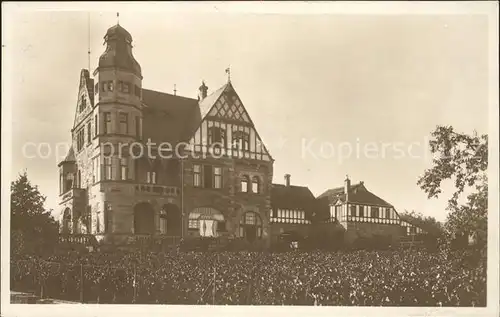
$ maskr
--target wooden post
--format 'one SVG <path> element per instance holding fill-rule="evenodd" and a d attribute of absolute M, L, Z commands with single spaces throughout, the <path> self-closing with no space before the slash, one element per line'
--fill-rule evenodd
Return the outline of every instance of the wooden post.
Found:
<path fill-rule="evenodd" d="M 83 264 L 80 264 L 80 302 L 83 303 L 84 301 L 84 277 Z"/>

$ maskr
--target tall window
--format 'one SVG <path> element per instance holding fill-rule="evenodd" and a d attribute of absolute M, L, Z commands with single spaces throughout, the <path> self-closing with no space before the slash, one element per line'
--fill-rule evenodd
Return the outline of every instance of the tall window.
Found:
<path fill-rule="evenodd" d="M 364 206 L 359 206 L 359 215 L 360 217 L 364 217 L 365 216 L 364 213 Z"/>
<path fill-rule="evenodd" d="M 387 219 L 390 219 L 391 217 L 391 209 L 389 208 L 386 209 L 386 214 L 385 214 Z"/>
<path fill-rule="evenodd" d="M 112 161 L 110 157 L 104 157 L 104 164 L 103 162 L 104 168 L 103 179 L 106 180 L 111 180 L 112 178 Z"/>
<path fill-rule="evenodd" d="M 241 179 L 241 192 L 245 192 L 244 193 L 248 192 L 248 188 L 249 180 L 248 176 L 244 175 Z"/>
<path fill-rule="evenodd" d="M 371 207 L 371 217 L 374 218 L 379 218 L 379 208 L 377 207 Z"/>
<path fill-rule="evenodd" d="M 84 129 L 82 128 L 78 131 L 77 136 L 77 151 L 79 151 L 83 148 L 84 142 Z"/>
<path fill-rule="evenodd" d="M 202 183 L 201 176 L 201 165 L 196 164 L 194 165 L 193 166 L 193 186 L 196 187 L 201 187 Z"/>
<path fill-rule="evenodd" d="M 252 179 L 252 192 L 255 193 L 259 193 L 260 191 L 260 181 L 258 177 L 256 176 L 255 175 Z"/>
<path fill-rule="evenodd" d="M 219 189 L 223 188 L 222 187 L 222 168 L 220 167 L 214 167 L 214 188 Z"/>
<path fill-rule="evenodd" d="M 119 115 L 120 133 L 124 134 L 128 134 L 128 114 L 124 113 L 120 113 Z"/>
<path fill-rule="evenodd" d="M 80 188 L 81 188 L 82 183 L 81 178 L 81 172 L 82 171 L 78 170 L 77 177 L 77 186 L 75 187 Z"/>
<path fill-rule="evenodd" d="M 121 158 L 120 161 L 120 168 L 121 180 L 127 180 L 128 178 L 128 160 L 125 158 Z"/>
<path fill-rule="evenodd" d="M 140 98 L 141 96 L 141 89 L 140 87 L 136 85 L 135 88 L 135 95 Z"/>
<path fill-rule="evenodd" d="M 160 233 L 162 234 L 166 234 L 167 232 L 167 214 L 166 210 L 162 208 L 160 211 Z"/>
<path fill-rule="evenodd" d="M 91 132 L 91 123 L 90 121 L 87 125 L 87 141 L 90 145 L 92 137 Z"/>
<path fill-rule="evenodd" d="M 97 137 L 98 133 L 98 129 L 99 123 L 98 118 L 98 114 L 95 114 L 94 121 L 94 136 Z"/>
<path fill-rule="evenodd" d="M 111 117 L 111 113 L 109 112 L 105 112 L 103 113 L 104 119 L 104 134 L 112 133 L 111 132 L 111 122 L 112 124 Z"/>
<path fill-rule="evenodd" d="M 95 86 L 94 91 L 95 95 L 97 95 L 99 90 L 99 83 L 96 83 Z"/>

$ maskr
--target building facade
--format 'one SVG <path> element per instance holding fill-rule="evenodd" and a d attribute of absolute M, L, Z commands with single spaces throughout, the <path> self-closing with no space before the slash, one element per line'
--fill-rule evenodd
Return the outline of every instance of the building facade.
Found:
<path fill-rule="evenodd" d="M 395 242 L 403 235 L 419 231 L 401 219 L 393 206 L 366 189 L 363 182 L 353 185 L 346 178 L 344 186 L 328 190 L 316 199 L 307 187 L 290 185 L 290 175 L 285 175 L 285 184 L 273 184 L 273 160 L 235 89 L 231 81 L 211 93 L 204 82 L 200 85 L 197 98 L 189 98 L 146 89 L 142 84 L 143 77 L 141 67 L 132 54 L 132 35 L 118 24 L 108 29 L 104 38 L 106 47 L 91 78 L 89 70 L 81 70 L 74 123 L 71 132 L 72 144 L 65 159 L 59 163 L 61 232 L 69 234 L 92 234 L 99 240 L 114 242 L 127 242 L 142 236 L 154 236 L 160 238 L 221 237 L 240 238 L 253 245 L 268 246 L 283 234 L 292 234 L 305 238 L 322 232 L 333 233 L 319 238 L 328 241 L 341 239 L 351 243 L 361 237 L 387 236 Z"/>
<path fill-rule="evenodd" d="M 65 159 L 59 163 L 61 223 L 61 232 L 93 234 L 100 240 L 122 241 L 143 235 L 163 237 L 230 236 L 243 238 L 254 244 L 269 245 L 269 227 L 270 195 L 273 170 L 273 161 L 241 100 L 230 81 L 210 95 L 204 82 L 200 87 L 198 98 L 189 98 L 146 89 L 142 87 L 142 70 L 132 53 L 132 37 L 122 26 L 114 25 L 104 36 L 106 48 L 91 79 L 89 70 L 82 70 L 74 123 L 72 130 L 72 145 Z"/>

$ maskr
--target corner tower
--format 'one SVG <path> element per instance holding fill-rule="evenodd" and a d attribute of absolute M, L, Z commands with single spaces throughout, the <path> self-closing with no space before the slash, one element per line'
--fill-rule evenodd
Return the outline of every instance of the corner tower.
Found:
<path fill-rule="evenodd" d="M 119 215 L 116 202 L 121 200 L 127 184 L 134 180 L 136 171 L 134 161 L 129 155 L 129 145 L 133 142 L 142 142 L 142 74 L 141 67 L 132 54 L 132 37 L 126 29 L 118 24 L 108 29 L 104 37 L 106 49 L 99 58 L 98 66 L 93 74 L 95 79 L 94 92 L 95 107 L 93 113 L 93 118 L 96 123 L 95 130 L 96 139 L 92 165 L 97 186 L 88 194 L 92 206 L 93 226 L 92 232 L 105 234 L 121 233 L 118 219 L 125 219 L 127 215 Z M 109 143 L 114 146 L 102 146 Z"/>

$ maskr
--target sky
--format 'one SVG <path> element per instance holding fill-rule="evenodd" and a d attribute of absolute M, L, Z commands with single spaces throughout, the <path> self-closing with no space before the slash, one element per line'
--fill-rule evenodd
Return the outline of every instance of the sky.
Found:
<path fill-rule="evenodd" d="M 202 80 L 207 84 L 210 93 L 226 83 L 226 67 L 231 68 L 231 81 L 274 160 L 274 183 L 284 183 L 284 174 L 290 173 L 292 185 L 308 186 L 315 195 L 342 184 L 347 174 L 353 183 L 363 182 L 369 190 L 395 206 L 398 211 L 414 210 L 442 221 L 446 218 L 445 208 L 453 186 L 447 184 L 442 198 L 429 200 L 415 182 L 431 164 L 427 146 L 428 138 L 437 125 L 450 125 L 462 133 L 488 133 L 488 21 L 485 15 L 342 15 L 338 14 L 310 15 L 249 14 L 216 12 L 212 13 L 122 12 L 118 21 L 133 37 L 133 54 L 142 67 L 144 88 L 172 93 L 175 84 L 179 95 L 195 98 Z M 69 142 L 76 106 L 80 70 L 88 67 L 89 37 L 91 51 L 90 68 L 94 71 L 99 55 L 104 51 L 103 37 L 107 29 L 117 23 L 116 12 L 90 12 L 90 33 L 88 12 L 20 12 L 12 16 L 5 29 L 4 50 L 10 54 L 10 73 L 3 75 L 10 81 L 12 121 L 12 157 L 11 180 L 26 169 L 31 180 L 47 198 L 47 207 L 58 211 L 58 163 L 66 153 L 57 153 L 57 145 Z M 41 145 L 41 156 L 33 147 L 25 148 L 27 144 Z M 376 153 L 355 149 L 370 146 Z"/>

